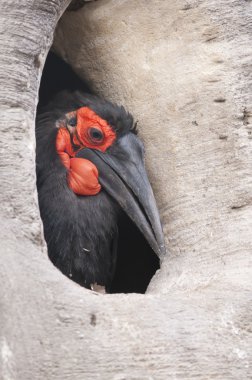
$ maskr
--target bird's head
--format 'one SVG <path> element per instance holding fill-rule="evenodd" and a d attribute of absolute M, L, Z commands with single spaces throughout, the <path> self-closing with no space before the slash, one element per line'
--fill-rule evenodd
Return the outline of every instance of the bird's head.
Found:
<path fill-rule="evenodd" d="M 65 124 L 72 137 L 72 143 L 75 148 L 75 157 L 79 158 L 83 158 L 92 162 L 97 168 L 99 182 L 104 190 L 115 200 L 141 231 L 152 248 L 158 256 L 162 256 L 165 252 L 164 239 L 158 211 L 152 189 L 148 179 L 144 163 L 144 148 L 143 144 L 136 134 L 136 129 L 131 115 L 126 112 L 124 108 L 105 101 L 100 100 L 93 103 L 85 105 L 77 109 L 66 114 L 65 120 Z"/>

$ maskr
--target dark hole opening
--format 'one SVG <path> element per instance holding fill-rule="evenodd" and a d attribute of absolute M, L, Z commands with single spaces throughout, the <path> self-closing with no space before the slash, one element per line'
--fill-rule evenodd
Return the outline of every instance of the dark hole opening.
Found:
<path fill-rule="evenodd" d="M 119 235 L 117 261 L 115 274 L 110 291 L 112 293 L 145 293 L 151 279 L 155 273 L 160 267 L 158 258 L 147 242 L 142 234 L 126 214 L 122 212 L 119 222 Z M 39 101 L 38 108 L 47 104 L 52 99 L 55 94 L 64 89 L 75 90 L 75 89 L 82 90 L 86 92 L 92 92 L 88 86 L 81 81 L 68 65 L 54 54 L 50 52 L 46 61 L 41 81 L 39 93 Z"/>
<path fill-rule="evenodd" d="M 118 228 L 119 226 L 118 256 L 116 270 L 113 282 L 112 281 L 111 293 L 129 293 L 133 292 L 140 293 L 145 293 L 150 281 L 155 273 L 159 268 L 159 259 L 150 247 L 144 237 L 138 229 L 125 213 L 123 213 L 120 218 Z"/>

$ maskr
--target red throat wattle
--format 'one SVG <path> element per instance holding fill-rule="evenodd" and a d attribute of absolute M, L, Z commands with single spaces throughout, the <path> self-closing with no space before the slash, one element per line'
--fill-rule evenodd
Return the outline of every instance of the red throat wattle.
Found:
<path fill-rule="evenodd" d="M 95 195 L 100 191 L 101 187 L 98 181 L 98 170 L 94 164 L 88 160 L 81 158 L 76 158 L 75 156 L 78 151 L 86 147 L 104 152 L 112 145 L 116 137 L 116 135 L 111 126 L 103 119 L 98 116 L 94 111 L 87 107 L 82 107 L 77 110 L 66 115 L 66 122 L 59 128 L 56 139 L 56 149 L 62 163 L 68 170 L 68 178 L 67 176 L 68 186 L 78 195 Z M 75 117 L 77 122 L 75 126 L 68 125 L 68 115 Z"/>

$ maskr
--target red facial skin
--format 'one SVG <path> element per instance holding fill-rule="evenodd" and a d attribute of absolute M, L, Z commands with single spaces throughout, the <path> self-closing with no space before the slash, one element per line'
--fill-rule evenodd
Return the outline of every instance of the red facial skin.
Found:
<path fill-rule="evenodd" d="M 88 160 L 81 158 L 75 158 L 76 153 L 81 149 L 86 147 L 96 149 L 105 152 L 113 143 L 116 137 L 115 133 L 110 125 L 105 120 L 101 118 L 93 111 L 87 107 L 83 107 L 66 115 L 66 124 L 59 128 L 56 139 L 56 149 L 62 163 L 68 170 L 68 185 L 76 195 L 95 195 L 101 190 L 101 186 L 98 181 L 98 171 L 95 165 Z M 74 116 L 77 116 L 77 123 L 76 127 L 73 127 L 68 124 L 69 118 Z"/>

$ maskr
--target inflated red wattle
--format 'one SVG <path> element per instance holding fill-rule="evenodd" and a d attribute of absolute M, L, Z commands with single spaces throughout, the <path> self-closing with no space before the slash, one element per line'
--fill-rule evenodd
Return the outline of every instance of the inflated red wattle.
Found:
<path fill-rule="evenodd" d="M 76 194 L 81 195 L 96 195 L 101 190 L 101 186 L 98 181 L 98 171 L 95 165 L 90 161 L 86 159 L 80 158 L 70 158 L 70 169 L 68 173 L 68 185 Z"/>
<path fill-rule="evenodd" d="M 85 159 L 81 158 L 74 158 L 76 152 L 73 150 L 71 142 L 70 134 L 66 128 L 60 128 L 57 134 L 56 141 L 56 149 L 58 153 L 62 163 L 68 170 L 67 178 L 69 187 L 78 195 L 95 195 L 100 191 L 101 187 L 98 181 L 98 171 L 95 165 L 91 162 Z"/>

